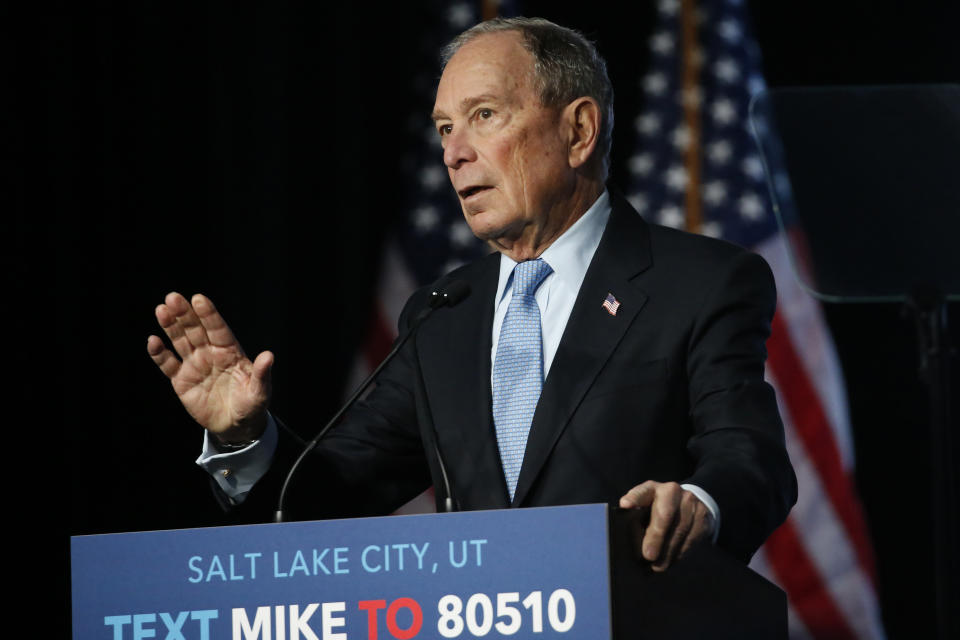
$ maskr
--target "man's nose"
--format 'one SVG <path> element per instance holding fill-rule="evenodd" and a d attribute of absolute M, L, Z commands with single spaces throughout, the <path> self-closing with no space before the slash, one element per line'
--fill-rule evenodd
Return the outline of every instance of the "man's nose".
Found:
<path fill-rule="evenodd" d="M 458 169 L 463 162 L 471 162 L 476 160 L 476 151 L 471 142 L 469 132 L 455 130 L 445 136 L 444 153 L 444 164 L 451 169 Z"/>

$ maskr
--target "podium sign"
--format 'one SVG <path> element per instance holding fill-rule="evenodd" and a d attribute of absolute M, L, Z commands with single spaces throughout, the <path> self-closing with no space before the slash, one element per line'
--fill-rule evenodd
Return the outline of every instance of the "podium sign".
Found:
<path fill-rule="evenodd" d="M 71 541 L 73 638 L 87 640 L 138 640 L 150 638 L 177 640 L 350 640 L 430 638 L 611 638 L 608 514 L 606 504 L 560 507 L 289 523 L 73 537 Z"/>

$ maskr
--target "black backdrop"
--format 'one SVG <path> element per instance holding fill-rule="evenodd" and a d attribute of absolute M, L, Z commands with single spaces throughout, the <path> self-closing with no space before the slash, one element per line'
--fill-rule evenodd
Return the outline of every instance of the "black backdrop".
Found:
<path fill-rule="evenodd" d="M 412 2 L 384 9 L 353 3 L 307 7 L 284 3 L 210 2 L 175 6 L 165 2 L 57 3 L 26 18 L 4 7 L 4 84 L 9 88 L 3 139 L 11 160 L 3 202 L 6 242 L 7 317 L 19 381 L 7 405 L 26 410 L 8 425 L 11 468 L 22 459 L 30 470 L 11 475 L 10 494 L 21 485 L 38 488 L 27 501 L 52 520 L 54 575 L 67 613 L 67 535 L 219 524 L 225 522 L 207 493 L 204 475 L 194 464 L 201 436 L 145 353 L 145 336 L 155 331 L 152 310 L 168 290 L 207 293 L 216 301 L 250 354 L 269 347 L 277 354 L 273 408 L 307 434 L 335 408 L 371 302 L 382 239 L 401 206 L 397 164 L 411 107 L 412 39 L 430 21 L 429 8 Z M 874 535 L 885 619 L 891 637 L 922 637 L 930 627 L 932 565 L 925 395 L 917 382 L 914 331 L 895 305 L 827 307 L 847 379 L 858 459 L 857 479 Z M 960 81 L 956 10 L 951 3 L 858 2 L 750 3 L 771 86 Z M 527 11 L 579 28 L 596 40 L 610 63 L 620 123 L 632 121 L 652 9 L 611 2 L 572 3 L 526 2 Z M 624 160 L 630 147 L 630 129 L 621 125 L 614 143 L 614 181 L 625 184 Z"/>

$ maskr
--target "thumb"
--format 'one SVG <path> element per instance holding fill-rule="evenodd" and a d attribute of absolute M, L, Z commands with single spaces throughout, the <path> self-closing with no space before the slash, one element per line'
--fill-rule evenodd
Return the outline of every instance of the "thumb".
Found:
<path fill-rule="evenodd" d="M 269 375 L 274 362 L 274 354 L 270 351 L 263 351 L 258 355 L 253 363 L 253 377 L 262 385 L 267 386 L 269 382 Z"/>

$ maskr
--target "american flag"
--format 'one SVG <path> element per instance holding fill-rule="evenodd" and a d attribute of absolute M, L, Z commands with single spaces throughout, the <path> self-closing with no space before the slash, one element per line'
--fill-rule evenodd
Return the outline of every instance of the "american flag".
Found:
<path fill-rule="evenodd" d="M 418 72 L 412 80 L 416 103 L 407 124 L 408 151 L 401 160 L 406 188 L 403 196 L 403 216 L 398 219 L 387 240 L 379 278 L 374 314 L 369 325 L 362 356 L 355 364 L 348 389 L 355 388 L 389 351 L 403 305 L 417 287 L 426 285 L 457 267 L 482 257 L 490 250 L 473 235 L 465 221 L 458 201 L 441 160 L 440 138 L 429 117 L 432 110 L 440 71 L 439 50 L 458 34 L 481 20 L 481 2 L 430 0 L 419 7 L 422 16 L 434 23 L 423 26 L 413 44 L 417 46 Z M 400 513 L 434 511 L 432 494 L 428 491 L 401 509 Z"/>
<path fill-rule="evenodd" d="M 451 270 L 484 256 L 490 249 L 473 235 L 465 221 L 458 201 L 441 160 L 442 152 L 439 135 L 430 119 L 441 69 L 439 52 L 454 37 L 482 20 L 498 15 L 507 17 L 516 15 L 516 3 L 511 0 L 425 0 L 416 4 L 421 23 L 417 38 L 411 38 L 411 45 L 416 47 L 418 73 L 411 79 L 416 100 L 407 123 L 407 151 L 400 163 L 404 176 L 403 215 L 397 219 L 388 239 L 378 287 L 376 317 L 372 323 L 366 343 L 364 359 L 354 374 L 358 382 L 365 377 L 364 368 L 372 369 L 388 352 L 403 305 L 416 288 L 430 283 Z"/>
<path fill-rule="evenodd" d="M 607 310 L 610 315 L 616 315 L 620 305 L 619 301 L 614 297 L 612 293 L 608 293 L 607 297 L 602 304 L 603 308 Z"/>
<path fill-rule="evenodd" d="M 799 500 L 785 524 L 775 531 L 750 565 L 787 592 L 791 638 L 883 638 L 868 531 L 851 481 L 854 459 L 842 378 L 833 346 L 818 304 L 798 284 L 790 270 L 783 236 L 775 223 L 761 157 L 747 127 L 750 97 L 764 89 L 759 50 L 752 37 L 744 0 L 658 0 L 657 25 L 650 38 L 651 62 L 641 82 L 644 108 L 634 121 L 637 142 L 628 166 L 632 177 L 627 197 L 646 219 L 731 241 L 763 255 L 774 270 L 778 291 L 778 307 L 768 345 L 767 379 L 777 391 L 789 451 L 799 482 Z M 789 199 L 789 178 L 776 171 L 772 183 L 781 202 Z"/>
<path fill-rule="evenodd" d="M 365 349 L 364 363 L 359 363 L 358 369 L 372 369 L 387 352 L 396 332 L 396 323 L 403 305 L 416 288 L 427 284 L 456 267 L 476 259 L 489 251 L 471 232 L 465 221 L 441 159 L 440 138 L 430 119 L 440 67 L 439 50 L 456 35 L 480 21 L 480 10 L 478 2 L 433 0 L 420 12 L 436 22 L 432 25 L 425 25 L 412 44 L 418 47 L 419 70 L 412 80 L 416 102 L 407 123 L 408 150 L 401 160 L 405 188 L 402 211 L 387 239 L 385 254 L 378 283 L 376 318 L 371 322 Z"/>

